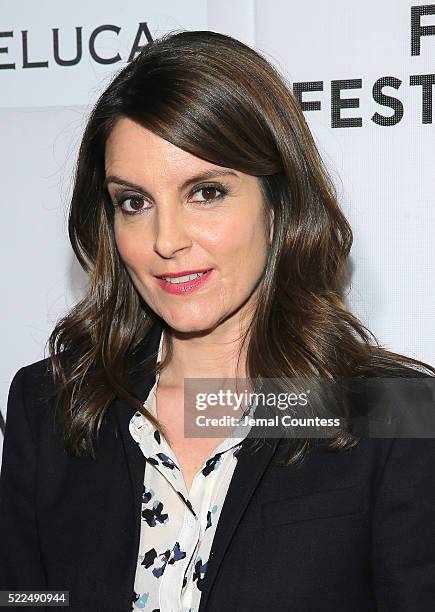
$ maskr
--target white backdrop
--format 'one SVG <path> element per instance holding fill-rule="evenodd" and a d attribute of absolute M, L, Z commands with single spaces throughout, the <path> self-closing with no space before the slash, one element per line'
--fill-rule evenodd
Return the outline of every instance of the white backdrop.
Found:
<path fill-rule="evenodd" d="M 338 189 L 341 203 L 356 236 L 351 254 L 353 272 L 348 304 L 386 347 L 435 364 L 434 294 L 435 284 L 433 235 L 435 226 L 433 169 L 435 165 L 433 94 L 435 79 L 435 5 L 404 0 L 366 0 L 363 4 L 341 0 L 292 2 L 287 0 L 186 0 L 107 2 L 102 3 L 0 0 L 0 184 L 3 308 L 0 324 L 3 347 L 0 363 L 0 411 L 5 416 L 7 394 L 12 376 L 20 367 L 47 356 L 44 346 L 56 320 L 79 299 L 87 282 L 73 256 L 67 237 L 66 218 L 74 161 L 87 113 L 113 72 L 119 70 L 145 42 L 175 28 L 215 30 L 230 34 L 257 48 L 279 68 L 304 104 L 304 113 Z"/>

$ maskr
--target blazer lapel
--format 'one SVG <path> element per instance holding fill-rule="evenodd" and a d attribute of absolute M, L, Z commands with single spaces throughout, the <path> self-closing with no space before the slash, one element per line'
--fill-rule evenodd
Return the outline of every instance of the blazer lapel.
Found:
<path fill-rule="evenodd" d="M 246 508 L 247 507 L 262 476 L 275 453 L 280 439 L 266 439 L 264 444 L 253 453 L 251 448 L 255 435 L 251 429 L 250 437 L 244 440 L 227 494 L 224 503 L 214 536 L 206 571 L 200 603 L 199 612 L 206 612 L 210 593 L 229 544 Z"/>
<path fill-rule="evenodd" d="M 131 484 L 133 493 L 132 522 L 134 526 L 134 537 L 135 547 L 131 557 L 131 562 L 128 573 L 130 577 L 129 582 L 126 586 L 125 603 L 125 610 L 130 610 L 133 592 L 136 567 L 140 538 L 140 517 L 145 465 L 145 458 L 139 447 L 130 435 L 129 424 L 135 410 L 127 401 L 118 397 L 114 402 L 115 414 L 118 422 L 118 426 L 127 461 Z M 157 360 L 158 348 L 163 327 L 160 323 L 156 322 L 148 334 L 148 339 L 144 348 L 143 347 L 137 357 L 142 361 L 148 358 L 154 365 Z M 143 403 L 149 394 L 155 382 L 155 375 L 151 375 L 137 382 L 132 389 L 133 394 Z"/>

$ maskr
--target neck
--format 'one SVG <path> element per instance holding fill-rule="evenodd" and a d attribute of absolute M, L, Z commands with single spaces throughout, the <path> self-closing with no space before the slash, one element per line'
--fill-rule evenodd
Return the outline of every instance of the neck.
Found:
<path fill-rule="evenodd" d="M 244 345 L 239 359 L 239 354 L 246 329 L 239 324 L 235 325 L 220 326 L 209 332 L 200 332 L 180 333 L 173 329 L 164 333 L 162 349 L 162 361 L 167 353 L 167 334 L 172 338 L 173 352 L 171 361 L 161 373 L 160 385 L 170 387 L 182 387 L 186 378 L 246 378 L 246 359 L 247 341 Z"/>

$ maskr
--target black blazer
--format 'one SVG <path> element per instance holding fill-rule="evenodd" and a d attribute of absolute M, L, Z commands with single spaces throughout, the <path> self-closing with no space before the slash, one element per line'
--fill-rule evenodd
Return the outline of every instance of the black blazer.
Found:
<path fill-rule="evenodd" d="M 203 585 L 200 612 L 375 612 L 433 612 L 435 608 L 435 439 L 362 439 L 354 449 L 334 453 L 315 449 L 299 467 L 276 465 L 284 450 L 283 440 L 267 440 L 267 444 L 253 453 L 250 438 L 245 440 L 219 521 Z M 66 456 L 60 437 L 54 433 L 45 395 L 50 386 L 46 359 L 19 369 L 10 387 L 1 477 L 0 502 L 0 590 L 69 590 L 71 612 L 130 612 L 140 533 L 140 508 L 145 458 L 127 430 L 134 409 L 123 400 L 114 400 L 101 431 L 101 442 L 96 460 Z M 161 329 L 155 326 L 146 349 L 151 357 L 156 358 Z M 155 381 L 152 376 L 134 389 L 143 402 Z"/>

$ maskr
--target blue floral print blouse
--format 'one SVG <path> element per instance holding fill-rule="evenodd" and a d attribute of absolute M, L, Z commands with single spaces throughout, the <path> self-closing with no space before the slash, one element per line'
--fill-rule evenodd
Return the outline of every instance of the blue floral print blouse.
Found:
<path fill-rule="evenodd" d="M 176 457 L 168 443 L 140 412 L 135 412 L 128 426 L 131 434 L 146 458 L 141 511 L 141 526 L 139 550 L 135 578 L 132 610 L 143 610 L 151 612 L 198 612 L 203 582 L 214 535 L 221 511 L 237 461 L 242 442 L 250 430 L 249 426 L 239 427 L 215 449 L 194 477 L 189 493 Z M 155 383 L 143 405 L 156 416 L 156 392 L 159 376 L 157 372 Z M 159 364 L 161 360 L 163 338 L 162 333 L 157 359 Z M 253 404 L 244 412 L 252 415 Z"/>

